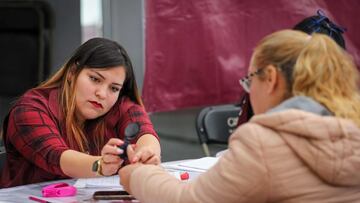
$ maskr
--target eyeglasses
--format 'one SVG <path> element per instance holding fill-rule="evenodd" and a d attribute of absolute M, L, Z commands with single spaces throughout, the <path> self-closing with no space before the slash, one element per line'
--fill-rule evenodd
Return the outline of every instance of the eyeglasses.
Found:
<path fill-rule="evenodd" d="M 247 93 L 250 93 L 251 79 L 254 76 L 259 75 L 257 74 L 261 73 L 262 69 L 259 69 L 255 71 L 251 73 L 250 73 L 244 77 L 239 80 L 239 82 L 240 84 Z"/>

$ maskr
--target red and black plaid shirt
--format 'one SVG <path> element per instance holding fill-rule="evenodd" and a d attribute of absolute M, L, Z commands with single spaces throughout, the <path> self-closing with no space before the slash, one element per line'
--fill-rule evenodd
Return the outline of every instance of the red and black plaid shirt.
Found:
<path fill-rule="evenodd" d="M 4 124 L 7 129 L 4 135 L 4 143 L 6 148 L 7 158 L 6 162 L 1 174 L 0 187 L 7 187 L 59 179 L 68 178 L 62 171 L 60 167 L 60 157 L 63 151 L 71 149 L 67 141 L 64 120 L 59 110 L 58 97 L 58 89 L 43 89 L 41 90 L 30 90 L 18 100 L 12 109 L 9 116 L 8 122 Z M 131 122 L 138 122 L 140 125 L 140 132 L 134 142 L 142 135 L 147 134 L 151 134 L 158 137 L 148 116 L 143 107 L 134 103 L 129 99 L 124 97 L 115 104 L 115 105 L 104 117 L 106 124 L 105 142 L 114 137 L 123 139 L 125 127 Z M 93 124 L 89 122 L 86 127 L 87 131 L 86 135 L 89 140 L 89 154 L 94 155 L 99 155 L 98 151 L 91 143 Z M 72 150 L 79 150 L 78 146 L 77 148 Z"/>

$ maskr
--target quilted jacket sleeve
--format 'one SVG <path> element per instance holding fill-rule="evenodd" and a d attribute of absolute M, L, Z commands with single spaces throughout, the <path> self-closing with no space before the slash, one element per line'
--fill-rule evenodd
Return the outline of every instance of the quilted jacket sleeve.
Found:
<path fill-rule="evenodd" d="M 239 203 L 244 202 L 266 202 L 267 196 L 267 190 L 269 187 L 269 180 L 266 166 L 262 153 L 262 147 L 257 134 L 255 124 L 246 124 L 236 130 L 229 140 L 229 150 L 221 157 L 216 165 L 194 180 L 187 183 L 182 182 L 169 175 L 161 167 L 146 165 L 135 170 L 132 174 L 130 181 L 130 186 L 133 193 L 141 202 L 176 202 L 180 203 L 201 202 L 235 202 Z"/>

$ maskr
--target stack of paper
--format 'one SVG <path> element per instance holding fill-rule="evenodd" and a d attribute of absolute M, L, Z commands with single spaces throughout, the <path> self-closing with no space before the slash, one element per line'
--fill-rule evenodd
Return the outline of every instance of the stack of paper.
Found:
<path fill-rule="evenodd" d="M 179 174 L 175 171 L 180 171 L 199 172 L 201 173 L 206 171 L 213 166 L 217 162 L 219 158 L 217 157 L 203 157 L 203 158 L 178 162 L 177 162 L 173 164 L 163 164 L 164 168 L 169 169 L 168 172 L 173 175 L 179 179 Z M 74 185 L 75 187 L 80 188 L 110 188 L 123 189 L 123 188 L 120 184 L 119 176 L 115 174 L 115 176 L 106 177 L 90 178 L 82 178 L 78 179 Z"/>
<path fill-rule="evenodd" d="M 86 188 L 97 187 L 104 188 L 102 187 L 112 188 L 123 189 L 123 188 L 120 184 L 119 176 L 117 175 L 113 176 L 106 177 L 90 178 L 82 178 L 78 179 L 74 185 L 75 187 L 80 188 Z"/>
<path fill-rule="evenodd" d="M 214 165 L 215 165 L 219 158 L 217 157 L 203 157 L 203 158 L 187 161 L 175 163 L 176 164 L 167 164 L 163 166 L 167 169 L 180 170 L 186 171 L 203 172 L 207 171 L 210 168 Z"/>

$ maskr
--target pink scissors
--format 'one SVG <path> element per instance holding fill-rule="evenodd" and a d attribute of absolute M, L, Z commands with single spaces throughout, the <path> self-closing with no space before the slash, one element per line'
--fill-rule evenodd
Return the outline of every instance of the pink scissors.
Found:
<path fill-rule="evenodd" d="M 72 196 L 76 195 L 77 191 L 77 190 L 75 187 L 63 182 L 59 183 L 57 183 L 46 186 L 42 188 L 42 196 L 45 197 L 59 197 Z"/>

